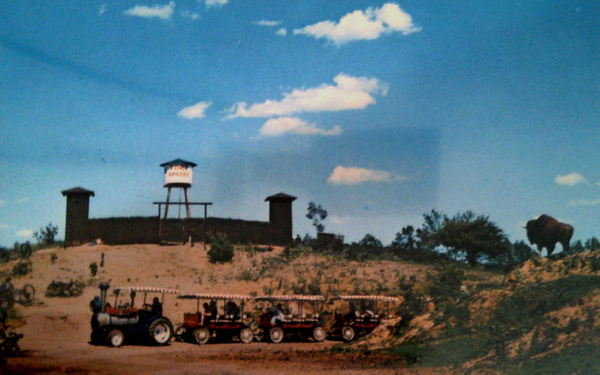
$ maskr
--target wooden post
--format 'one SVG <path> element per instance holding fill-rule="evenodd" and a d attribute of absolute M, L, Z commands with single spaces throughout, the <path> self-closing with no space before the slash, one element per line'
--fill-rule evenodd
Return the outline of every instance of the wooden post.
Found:
<path fill-rule="evenodd" d="M 170 196 L 171 192 L 171 188 L 169 185 L 168 190 L 167 198 L 165 208 L 164 219 L 167 219 L 167 217 L 169 206 Z"/>
<path fill-rule="evenodd" d="M 190 219 L 191 217 L 191 211 L 188 199 L 187 189 L 189 188 L 185 187 L 184 188 L 184 193 L 186 209 L 187 219 Z"/>

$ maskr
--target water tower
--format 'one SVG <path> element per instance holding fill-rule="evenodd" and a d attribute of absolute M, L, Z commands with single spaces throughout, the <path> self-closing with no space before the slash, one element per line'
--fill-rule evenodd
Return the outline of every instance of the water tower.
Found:
<path fill-rule="evenodd" d="M 196 163 L 191 162 L 180 159 L 176 159 L 171 161 L 160 164 L 160 166 L 164 168 L 164 187 L 168 188 L 164 216 L 166 220 L 168 212 L 171 190 L 173 188 L 179 188 L 183 190 L 184 194 L 187 218 L 191 219 L 191 213 L 187 190 L 192 186 L 193 180 L 193 173 L 192 168 L 196 166 Z"/>

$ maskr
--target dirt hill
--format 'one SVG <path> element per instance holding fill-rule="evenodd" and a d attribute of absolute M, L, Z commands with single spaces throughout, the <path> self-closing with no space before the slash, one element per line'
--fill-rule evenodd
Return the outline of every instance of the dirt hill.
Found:
<path fill-rule="evenodd" d="M 237 247 L 232 263 L 212 264 L 208 261 L 206 248 L 201 244 L 193 247 L 148 245 L 108 246 L 103 245 L 39 250 L 32 255 L 33 272 L 12 279 L 17 289 L 28 283 L 35 287 L 37 300 L 34 306 L 17 308 L 26 323 L 17 329 L 26 336 L 19 342 L 32 356 L 22 362 L 54 366 L 62 361 L 76 367 L 92 368 L 95 373 L 111 373 L 115 368 L 94 365 L 105 354 L 111 358 L 112 353 L 89 345 L 89 302 L 98 292 L 99 281 L 109 281 L 112 286 L 144 285 L 178 289 L 185 292 L 208 292 L 250 294 L 369 294 L 402 295 L 399 279 L 415 275 L 419 292 L 425 291 L 426 276 L 434 267 L 426 264 L 391 261 L 350 261 L 338 256 L 318 255 L 309 251 L 243 246 Z M 404 358 L 413 358 L 421 363 L 409 368 L 414 373 L 530 373 L 556 365 L 557 358 L 566 366 L 585 369 L 592 357 L 600 353 L 600 251 L 553 260 L 538 258 L 531 259 L 507 275 L 463 267 L 467 276 L 453 304 L 466 307 L 450 317 L 431 301 L 425 303 L 424 310 L 412 320 L 401 323 L 402 319 L 391 320 L 370 335 L 352 345 L 346 346 L 346 350 L 366 350 L 385 354 L 381 361 L 373 356 L 366 364 L 388 363 L 388 367 L 373 369 L 373 373 L 393 373 L 387 356 L 395 353 Z M 169 348 L 125 348 L 132 358 L 156 353 L 154 358 L 183 358 L 210 361 L 216 366 L 222 366 L 223 351 L 228 351 L 227 363 L 241 361 L 264 371 L 265 364 L 257 365 L 256 358 L 272 358 L 273 373 L 290 372 L 321 373 L 327 367 L 332 374 L 341 369 L 326 361 L 304 366 L 280 367 L 282 358 L 297 357 L 307 362 L 307 356 L 291 354 L 298 351 L 328 348 L 339 343 L 330 342 L 322 346 L 311 344 L 291 344 L 288 355 L 277 354 L 269 344 L 252 344 L 253 353 L 236 345 L 204 348 L 176 343 Z M 86 285 L 81 296 L 69 298 L 48 298 L 43 293 L 51 282 L 77 280 Z M 195 309 L 194 303 L 168 297 L 163 308 L 176 325 L 181 320 L 183 312 Z M 9 275 L 16 261 L 0 265 L 0 275 Z M 92 276 L 90 266 L 93 262 L 99 267 L 96 276 Z M 83 363 L 78 359 L 89 357 L 97 360 Z M 315 354 L 310 356 L 313 362 L 321 358 Z M 72 373 L 90 373 L 73 368 Z M 131 371 L 148 371 L 144 366 Z"/>

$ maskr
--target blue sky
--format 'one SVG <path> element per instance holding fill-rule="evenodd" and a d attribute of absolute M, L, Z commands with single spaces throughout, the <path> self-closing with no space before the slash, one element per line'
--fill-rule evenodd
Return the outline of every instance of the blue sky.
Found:
<path fill-rule="evenodd" d="M 267 220 L 268 210 L 263 197 L 282 191 L 299 197 L 294 204 L 294 233 L 314 232 L 304 215 L 308 201 L 315 201 L 330 211 L 325 228 L 356 241 L 369 232 L 388 243 L 404 225 L 421 225 L 421 215 L 433 208 L 452 214 L 466 209 L 490 216 L 514 240 L 525 239 L 523 223 L 543 212 L 575 225 L 575 239 L 598 236 L 600 197 L 600 3 L 587 1 L 330 1 L 326 0 L 268 1 L 219 0 L 42 2 L 7 0 L 0 4 L 0 245 L 31 239 L 31 233 L 50 221 L 59 225 L 63 236 L 65 203 L 59 191 L 79 185 L 97 192 L 91 203 L 91 217 L 154 215 L 152 201 L 165 199 L 160 163 L 180 157 L 197 163 L 191 199 L 216 203 L 208 213 L 215 216 Z"/>

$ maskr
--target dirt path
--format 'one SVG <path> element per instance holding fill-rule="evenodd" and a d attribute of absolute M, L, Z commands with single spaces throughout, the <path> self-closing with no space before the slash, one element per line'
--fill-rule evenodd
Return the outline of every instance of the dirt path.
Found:
<path fill-rule="evenodd" d="M 81 374 L 110 375 L 119 374 L 128 375 L 151 374 L 267 374 L 320 374 L 424 374 L 432 372 L 408 368 L 400 363 L 393 365 L 380 363 L 381 358 L 358 359 L 342 354 L 332 356 L 329 351 L 323 351 L 338 343 L 329 341 L 323 343 L 297 342 L 276 344 L 262 343 L 241 344 L 237 343 L 211 343 L 201 346 L 192 344 L 175 342 L 165 347 L 129 345 L 119 348 L 89 345 L 89 313 L 79 312 L 67 313 L 56 311 L 51 306 L 29 307 L 23 311 L 27 324 L 17 330 L 25 335 L 20 345 L 26 352 L 25 356 L 8 359 L 8 366 L 0 370 L 1 374 Z"/>

